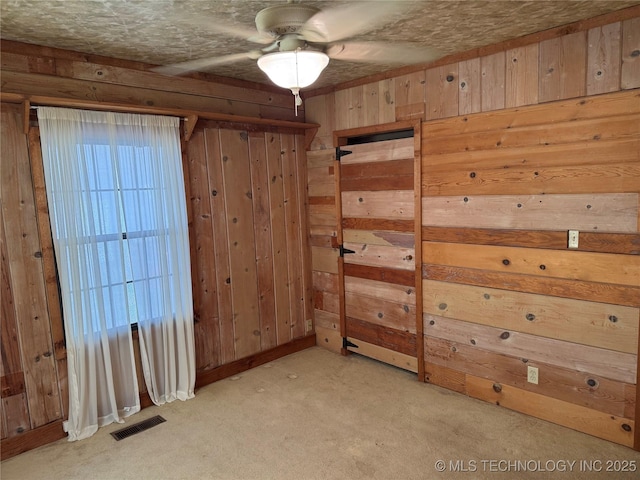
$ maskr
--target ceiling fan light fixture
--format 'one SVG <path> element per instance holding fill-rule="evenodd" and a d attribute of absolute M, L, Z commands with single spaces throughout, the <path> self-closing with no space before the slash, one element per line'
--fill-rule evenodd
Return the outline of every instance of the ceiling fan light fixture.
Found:
<path fill-rule="evenodd" d="M 311 50 L 298 50 L 278 52 L 266 54 L 260 57 L 257 62 L 259 67 L 269 78 L 272 82 L 278 86 L 292 90 L 296 98 L 296 105 L 298 105 L 299 89 L 304 88 L 314 83 L 327 65 L 329 61 L 329 57 L 323 52 Z"/>

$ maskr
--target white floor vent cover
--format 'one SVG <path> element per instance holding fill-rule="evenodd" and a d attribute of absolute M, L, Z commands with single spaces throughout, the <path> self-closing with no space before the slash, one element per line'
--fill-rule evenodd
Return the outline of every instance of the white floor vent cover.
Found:
<path fill-rule="evenodd" d="M 136 434 L 151 428 L 162 423 L 166 421 L 164 418 L 158 415 L 133 425 L 124 428 L 115 432 L 110 433 L 115 438 L 116 442 Z"/>

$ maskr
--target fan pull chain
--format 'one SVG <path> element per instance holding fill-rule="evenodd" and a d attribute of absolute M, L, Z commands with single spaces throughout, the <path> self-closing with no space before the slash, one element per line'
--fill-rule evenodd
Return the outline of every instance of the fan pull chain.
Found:
<path fill-rule="evenodd" d="M 293 89 L 292 92 L 294 93 L 295 101 L 294 99 L 295 107 L 295 115 L 297 118 L 298 114 L 298 106 L 302 105 L 302 100 L 299 94 L 299 88 L 295 88 L 295 92 Z M 296 85 L 298 86 L 300 85 L 299 80 L 299 73 L 298 56 L 298 52 L 299 48 L 295 51 L 296 71 Z"/>
<path fill-rule="evenodd" d="M 290 89 L 294 95 L 295 111 L 295 116 L 298 116 L 298 106 L 301 106 L 303 102 L 301 96 L 300 98 L 299 89 L 297 88 Z"/>

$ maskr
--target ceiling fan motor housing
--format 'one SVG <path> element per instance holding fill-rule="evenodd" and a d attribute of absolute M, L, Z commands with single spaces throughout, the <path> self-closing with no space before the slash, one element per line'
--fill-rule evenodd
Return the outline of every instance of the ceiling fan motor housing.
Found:
<path fill-rule="evenodd" d="M 256 16 L 255 21 L 256 27 L 259 32 L 264 32 L 276 37 L 289 34 L 294 34 L 312 17 L 321 10 L 314 7 L 304 5 L 288 3 L 283 5 L 270 6 L 260 11 Z"/>

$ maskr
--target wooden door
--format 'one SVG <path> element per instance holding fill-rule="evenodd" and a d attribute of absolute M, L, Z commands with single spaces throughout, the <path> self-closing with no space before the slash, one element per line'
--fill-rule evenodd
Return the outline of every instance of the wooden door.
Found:
<path fill-rule="evenodd" d="M 342 245 L 339 263 L 341 314 L 341 331 L 343 339 L 343 353 L 356 352 L 418 373 L 419 348 L 416 341 L 419 324 L 416 303 L 420 274 L 416 275 L 416 266 L 420 257 L 416 250 L 416 233 L 419 229 L 416 219 L 416 200 L 419 196 L 419 185 L 416 181 L 416 144 L 412 131 L 408 131 L 411 137 L 339 147 L 336 153 L 336 182 L 339 194 L 338 209 L 339 217 L 338 242 Z"/>

